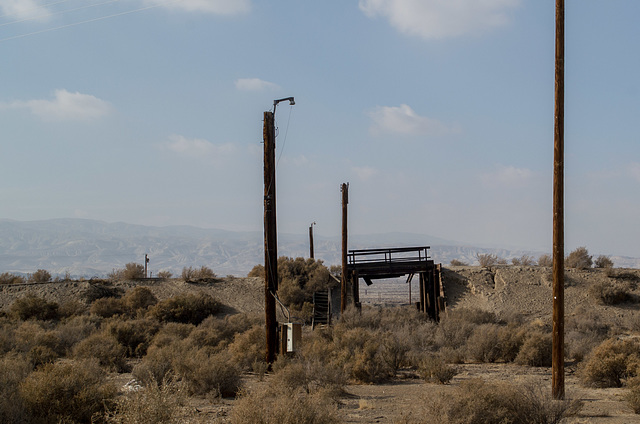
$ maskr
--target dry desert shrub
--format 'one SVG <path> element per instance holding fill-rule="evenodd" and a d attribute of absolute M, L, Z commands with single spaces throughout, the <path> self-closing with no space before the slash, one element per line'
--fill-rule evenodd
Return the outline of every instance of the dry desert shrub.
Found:
<path fill-rule="evenodd" d="M 474 329 L 466 344 L 467 356 L 475 361 L 484 362 L 493 362 L 500 361 L 511 362 L 515 360 L 523 345 L 525 337 L 525 331 L 516 325 L 481 324 Z"/>
<path fill-rule="evenodd" d="M 31 373 L 20 385 L 20 393 L 27 409 L 33 417 L 32 423 L 50 423 L 66 422 L 89 423 L 95 414 L 103 415 L 105 404 L 115 397 L 116 390 L 113 386 L 107 383 L 105 374 L 95 360 L 61 362 L 46 365 L 42 368 Z"/>
<path fill-rule="evenodd" d="M 145 310 L 159 302 L 156 297 L 149 288 L 139 286 L 127 292 L 123 298 L 124 306 L 128 309 L 130 314 L 134 317 L 138 310 Z"/>
<path fill-rule="evenodd" d="M 601 387 L 621 387 L 623 380 L 636 376 L 640 370 L 638 367 L 640 363 L 640 346 L 637 341 L 629 339 L 625 340 L 621 340 L 616 338 L 612 338 L 605 341 L 595 348 L 579 368 L 579 375 L 583 384 L 590 386 Z"/>
<path fill-rule="evenodd" d="M 32 372 L 32 366 L 26 358 L 16 355 L 8 355 L 0 358 L 0 422 L 7 424 L 21 424 L 29 421 L 29 416 L 19 391 L 20 383 Z"/>
<path fill-rule="evenodd" d="M 271 386 L 293 391 L 301 389 L 308 394 L 320 392 L 330 395 L 335 399 L 343 393 L 346 380 L 342 370 L 337 367 L 326 364 L 316 360 L 310 361 L 302 359 L 287 360 L 286 357 L 280 356 L 274 365 L 274 373 L 270 383 Z"/>
<path fill-rule="evenodd" d="M 635 414 L 640 414 L 640 379 L 637 377 L 635 377 L 628 382 L 628 390 L 625 395 L 625 399 L 627 403 L 633 410 Z"/>
<path fill-rule="evenodd" d="M 3 272 L 5 273 L 0 274 L 0 285 L 11 284 L 21 284 L 26 282 L 25 278 L 21 276 L 13 274 L 8 272 Z"/>
<path fill-rule="evenodd" d="M 160 325 L 157 321 L 150 319 L 123 319 L 115 317 L 110 319 L 103 324 L 104 332 L 112 337 L 120 344 L 126 348 L 127 357 L 141 357 L 145 355 L 153 337 L 160 330 Z"/>
<path fill-rule="evenodd" d="M 488 267 L 496 265 L 500 263 L 501 258 L 494 254 L 483 254 L 477 253 L 475 258 L 479 261 L 478 262 L 481 267 Z"/>
<path fill-rule="evenodd" d="M 90 313 L 103 318 L 108 318 L 119 315 L 124 315 L 126 311 L 126 308 L 122 299 L 113 297 L 102 297 L 104 298 L 99 298 L 93 301 L 90 308 Z"/>
<path fill-rule="evenodd" d="M 162 347 L 167 346 L 185 339 L 190 336 L 190 335 L 196 327 L 192 324 L 187 324 L 168 322 L 156 333 L 151 341 L 151 346 Z"/>
<path fill-rule="evenodd" d="M 197 325 L 209 316 L 219 314 L 222 305 L 215 299 L 211 296 L 205 293 L 197 294 L 181 294 L 161 301 L 149 309 L 148 315 L 157 320 L 163 322 L 170 322 L 189 323 Z"/>
<path fill-rule="evenodd" d="M 453 266 L 467 266 L 469 265 L 465 262 L 457 259 L 453 259 L 450 261 L 450 265 Z"/>
<path fill-rule="evenodd" d="M 187 395 L 183 384 L 168 379 L 161 384 L 153 382 L 116 400 L 114 407 L 105 414 L 105 423 L 110 424 L 178 424 L 182 423 L 181 417 L 185 415 L 184 407 Z"/>
<path fill-rule="evenodd" d="M 216 275 L 213 270 L 206 266 L 201 266 L 200 268 L 184 267 L 181 275 L 184 280 L 188 282 L 194 281 L 207 280 L 216 278 Z"/>
<path fill-rule="evenodd" d="M 180 344 L 176 343 L 175 345 L 157 346 L 151 346 L 142 361 L 133 368 L 132 373 L 135 379 L 145 385 L 149 385 L 166 381 L 169 377 L 175 374 L 173 365 L 179 355 L 182 355 L 184 351 L 188 349 L 183 348 Z"/>
<path fill-rule="evenodd" d="M 599 255 L 594 261 L 594 267 L 597 268 L 608 269 L 613 268 L 614 264 L 610 257 L 603 255 Z"/>
<path fill-rule="evenodd" d="M 52 278 L 51 274 L 47 271 L 43 269 L 39 269 L 29 276 L 28 282 L 35 283 L 43 283 L 50 282 Z"/>
<path fill-rule="evenodd" d="M 462 382 L 456 389 L 454 395 L 448 394 L 441 394 L 427 400 L 427 412 L 428 420 L 416 420 L 412 422 L 428 422 L 434 424 L 502 424 L 506 423 L 515 424 L 553 424 L 561 422 L 565 417 L 576 414 L 580 407 L 579 402 L 553 400 L 550 395 L 538 388 L 530 387 L 522 387 L 506 383 L 490 383 L 477 379 Z"/>
<path fill-rule="evenodd" d="M 421 362 L 418 368 L 418 375 L 426 381 L 432 383 L 447 384 L 458 373 L 455 367 L 448 365 L 440 356 L 431 355 L 424 358 Z"/>
<path fill-rule="evenodd" d="M 577 248 L 568 255 L 565 259 L 565 266 L 569 268 L 582 269 L 592 268 L 591 267 L 593 263 L 591 254 L 590 256 L 585 246 Z"/>
<path fill-rule="evenodd" d="M 253 368 L 256 362 L 265 362 L 265 357 L 264 353 L 266 350 L 265 331 L 263 326 L 256 325 L 244 332 L 235 334 L 233 342 L 230 343 L 227 350 L 231 357 L 233 364 L 241 370 L 247 371 Z"/>
<path fill-rule="evenodd" d="M 116 281 L 125 280 L 137 280 L 145 278 L 143 265 L 131 262 L 126 264 L 124 269 L 113 269 L 111 273 L 107 276 L 112 280 Z"/>
<path fill-rule="evenodd" d="M 512 264 L 518 266 L 531 266 L 535 265 L 535 259 L 532 257 L 528 255 L 522 255 L 521 257 L 517 258 L 512 258 Z"/>
<path fill-rule="evenodd" d="M 192 350 L 174 358 L 174 368 L 177 376 L 184 381 L 189 392 L 194 395 L 198 395 L 213 394 L 214 396 L 229 397 L 234 397 L 240 389 L 241 385 L 241 372 L 234 363 L 229 353 L 225 352 L 213 354 L 208 354 L 205 348 L 198 350 Z"/>
<path fill-rule="evenodd" d="M 59 318 L 57 302 L 49 302 L 42 298 L 38 297 L 33 294 L 28 294 L 23 297 L 15 300 L 9 309 L 9 315 L 15 319 L 24 320 L 32 319 L 41 320 L 54 320 Z"/>
<path fill-rule="evenodd" d="M 165 280 L 171 279 L 173 275 L 170 271 L 166 270 L 164 270 L 157 273 L 157 277 L 160 279 Z"/>
<path fill-rule="evenodd" d="M 542 254 L 538 259 L 538 266 L 545 267 L 552 267 L 553 265 L 553 260 L 550 254 Z"/>
<path fill-rule="evenodd" d="M 94 316 L 82 315 L 78 315 L 67 319 L 57 326 L 56 330 L 61 341 L 66 351 L 69 352 L 78 343 L 96 332 L 102 320 Z"/>
<path fill-rule="evenodd" d="M 127 370 L 126 355 L 127 349 L 116 340 L 113 336 L 102 333 L 98 333 L 90 336 L 78 343 L 73 350 L 73 357 L 80 359 L 96 359 L 100 365 L 112 371 L 122 372 Z"/>
<path fill-rule="evenodd" d="M 551 366 L 552 358 L 552 339 L 551 335 L 534 330 L 530 332 L 526 335 L 523 343 L 515 359 L 516 364 L 538 367 L 547 367 Z"/>
<path fill-rule="evenodd" d="M 34 366 L 38 366 L 45 363 L 52 362 L 65 354 L 65 347 L 56 331 L 48 328 L 44 322 L 38 321 L 28 321 L 20 324 L 15 331 L 14 335 L 15 339 L 15 350 L 26 354 Z"/>
<path fill-rule="evenodd" d="M 292 390 L 267 388 L 242 394 L 236 402 L 231 415 L 231 424 L 336 424 L 340 422 L 337 412 L 337 407 L 330 397 L 321 392 L 308 394 L 302 390 Z"/>
<path fill-rule="evenodd" d="M 588 290 L 589 294 L 600 303 L 606 305 L 615 305 L 635 300 L 633 296 L 630 292 L 631 288 L 629 284 L 606 281 L 600 281 L 602 282 L 597 282 L 591 285 Z"/>
<path fill-rule="evenodd" d="M 228 346 L 233 341 L 237 334 L 243 333 L 255 326 L 263 326 L 261 320 L 244 314 L 227 315 L 223 318 L 211 316 L 202 321 L 189 335 L 189 339 L 196 347 L 203 347 L 207 346 L 221 350 Z M 262 349 L 263 344 L 259 343 Z"/>

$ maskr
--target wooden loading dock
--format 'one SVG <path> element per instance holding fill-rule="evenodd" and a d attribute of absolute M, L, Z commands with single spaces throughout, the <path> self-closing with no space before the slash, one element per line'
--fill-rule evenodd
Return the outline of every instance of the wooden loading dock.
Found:
<path fill-rule="evenodd" d="M 410 283 L 415 275 L 418 274 L 420 291 L 417 305 L 418 309 L 429 316 L 432 320 L 438 321 L 441 313 L 445 312 L 446 304 L 440 264 L 435 264 L 428 254 L 429 246 L 410 247 L 348 250 L 347 278 L 350 288 L 349 298 L 354 305 L 359 306 L 359 279 L 363 279 L 367 285 L 371 285 L 373 280 L 380 279 L 398 278 L 407 275 L 407 282 Z"/>

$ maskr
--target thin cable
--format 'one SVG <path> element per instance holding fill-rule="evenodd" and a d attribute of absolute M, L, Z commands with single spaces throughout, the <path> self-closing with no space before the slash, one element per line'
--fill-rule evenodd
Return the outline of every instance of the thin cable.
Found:
<path fill-rule="evenodd" d="M 51 12 L 37 16 L 32 17 L 0 24 L 0 27 L 29 21 L 33 20 L 37 20 L 41 18 L 58 15 L 66 13 L 100 6 L 121 1 L 122 0 L 111 0 L 101 3 L 97 3 L 89 5 L 86 5 L 70 9 L 63 10 L 55 12 Z"/>
<path fill-rule="evenodd" d="M 293 108 L 291 104 L 290 106 L 289 116 L 288 118 L 287 125 L 285 130 L 285 134 L 280 154 L 276 162 L 276 170 L 277 168 L 280 160 L 283 154 L 286 143 L 288 132 L 291 116 L 291 115 Z"/>
<path fill-rule="evenodd" d="M 42 5 L 43 6 L 36 7 L 29 9 L 23 10 L 20 12 L 5 13 L 4 15 L 0 15 L 0 18 L 6 18 L 4 17 L 14 16 L 20 13 L 22 13 L 39 10 L 43 8 L 47 8 L 47 7 L 63 3 L 65 3 L 72 0 L 61 0 L 59 1 Z"/>
<path fill-rule="evenodd" d="M 0 39 L 0 42 L 4 42 L 12 40 L 48 32 L 62 29 L 83 24 L 99 21 L 134 13 L 144 11 L 174 3 L 182 0 L 174 0 L 154 5 L 132 10 L 110 15 L 100 17 L 78 22 L 69 24 L 47 29 L 24 34 L 4 38 Z"/>

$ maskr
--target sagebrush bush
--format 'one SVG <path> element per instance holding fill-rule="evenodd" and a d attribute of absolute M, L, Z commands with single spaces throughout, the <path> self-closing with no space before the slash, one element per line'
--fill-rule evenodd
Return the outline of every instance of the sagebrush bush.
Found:
<path fill-rule="evenodd" d="M 169 322 L 164 325 L 154 336 L 151 342 L 152 346 L 162 347 L 183 340 L 189 336 L 196 327 L 192 324 L 175 323 Z"/>
<path fill-rule="evenodd" d="M 43 283 L 50 282 L 52 277 L 50 273 L 46 270 L 42 269 L 39 269 L 30 275 L 28 281 L 34 283 Z"/>
<path fill-rule="evenodd" d="M 131 262 L 125 265 L 124 269 L 115 269 L 108 275 L 110 279 L 118 281 L 119 280 L 137 280 L 145 278 L 143 265 Z"/>
<path fill-rule="evenodd" d="M 427 355 L 421 362 L 417 371 L 421 378 L 428 382 L 432 383 L 447 384 L 457 373 L 457 369 L 447 364 L 441 357 L 433 355 Z"/>
<path fill-rule="evenodd" d="M 26 281 L 24 277 L 7 272 L 3 272 L 5 273 L 0 274 L 0 284 L 18 284 L 25 283 Z"/>
<path fill-rule="evenodd" d="M 229 345 L 227 350 L 231 357 L 232 363 L 241 370 L 248 370 L 252 368 L 255 362 L 265 362 L 266 343 L 264 326 L 256 325 L 246 331 L 235 334 L 233 341 Z"/>
<path fill-rule="evenodd" d="M 543 333 L 539 331 L 531 331 L 526 335 L 523 343 L 515 359 L 516 364 L 539 367 L 549 367 L 552 363 L 552 339 L 551 334 Z"/>
<path fill-rule="evenodd" d="M 475 258 L 479 261 L 478 262 L 481 267 L 488 267 L 496 265 L 500 263 L 501 262 L 501 258 L 494 254 L 483 254 L 477 253 Z"/>
<path fill-rule="evenodd" d="M 640 372 L 638 366 L 640 363 L 640 345 L 637 341 L 629 339 L 625 340 L 620 340 L 616 338 L 612 338 L 606 340 L 594 349 L 584 362 L 581 365 L 578 373 L 584 385 L 599 387 L 621 387 L 623 380 L 634 377 Z"/>
<path fill-rule="evenodd" d="M 545 267 L 552 267 L 553 265 L 553 260 L 550 254 L 542 254 L 538 259 L 538 266 Z"/>
<path fill-rule="evenodd" d="M 181 276 L 186 282 L 193 281 L 213 279 L 217 277 L 213 270 L 206 266 L 201 266 L 200 268 L 186 267 L 183 268 Z"/>
<path fill-rule="evenodd" d="M 565 417 L 576 414 L 581 405 L 576 402 L 553 400 L 549 393 L 544 392 L 538 388 L 517 386 L 506 383 L 491 383 L 478 379 L 461 382 L 453 394 L 441 394 L 427 399 L 427 413 L 431 424 L 501 424 L 505 423 L 516 424 L 553 424 L 561 422 Z"/>
<path fill-rule="evenodd" d="M 584 269 L 590 268 L 593 264 L 592 257 L 588 252 L 587 248 L 583 246 L 577 248 L 568 255 L 565 259 L 565 266 L 569 268 Z"/>
<path fill-rule="evenodd" d="M 195 325 L 200 324 L 203 320 L 209 316 L 218 314 L 221 310 L 221 304 L 211 296 L 204 293 L 198 294 L 181 294 L 161 301 L 149 309 L 149 316 L 150 316 L 162 322 L 171 322 L 190 323 Z"/>
<path fill-rule="evenodd" d="M 450 265 L 453 266 L 467 266 L 469 265 L 465 262 L 457 259 L 453 259 L 450 261 Z"/>
<path fill-rule="evenodd" d="M 173 275 L 170 271 L 164 270 L 157 273 L 157 277 L 160 279 L 165 280 L 171 279 Z"/>
<path fill-rule="evenodd" d="M 535 260 L 534 258 L 530 256 L 525 254 L 518 258 L 512 258 L 512 264 L 518 266 L 531 266 L 535 265 Z"/>
<path fill-rule="evenodd" d="M 129 312 L 133 317 L 137 310 L 145 310 L 159 302 L 150 289 L 146 287 L 138 286 L 132 290 L 128 291 L 122 299 L 125 307 L 129 310 Z"/>
<path fill-rule="evenodd" d="M 49 302 L 44 299 L 31 294 L 28 294 L 23 297 L 15 300 L 9 309 L 9 315 L 17 319 L 22 320 L 34 319 L 41 320 L 54 320 L 59 318 L 57 302 Z"/>
<path fill-rule="evenodd" d="M 168 380 L 160 384 L 155 381 L 146 385 L 143 389 L 134 391 L 117 399 L 114 406 L 105 415 L 106 424 L 179 424 L 184 422 L 181 418 L 185 415 L 186 393 L 183 383 Z"/>
<path fill-rule="evenodd" d="M 102 333 L 98 333 L 90 336 L 78 343 L 73 350 L 73 356 L 79 359 L 97 359 L 100 365 L 116 372 L 122 372 L 128 369 L 126 361 L 127 349 L 116 340 L 113 336 Z"/>
<path fill-rule="evenodd" d="M 22 424 L 31 420 L 19 390 L 20 385 L 32 371 L 32 365 L 26 358 L 16 355 L 8 355 L 0 358 L 0 422 L 7 424 Z"/>
<path fill-rule="evenodd" d="M 179 343 L 167 345 L 161 347 L 157 346 L 151 346 L 148 351 L 146 356 L 142 358 L 142 361 L 133 368 L 132 373 L 135 379 L 145 385 L 160 383 L 175 375 L 174 368 L 174 363 L 177 357 L 189 349 L 189 347 Z"/>
<path fill-rule="evenodd" d="M 594 261 L 594 266 L 597 268 L 601 268 L 606 269 L 613 268 L 614 264 L 612 260 L 607 256 L 603 255 L 599 255 Z"/>
<path fill-rule="evenodd" d="M 122 320 L 118 318 L 112 318 L 103 324 L 105 332 L 115 338 L 116 341 L 126 348 L 127 356 L 132 357 L 142 357 L 146 352 L 154 335 L 159 331 L 160 325 L 157 321 L 150 319 L 130 319 Z"/>
<path fill-rule="evenodd" d="M 605 305 L 615 305 L 635 300 L 630 292 L 631 289 L 628 284 L 620 283 L 616 282 L 614 283 L 607 281 L 603 281 L 601 282 L 597 282 L 591 285 L 588 290 L 589 294 L 598 302 Z"/>
<path fill-rule="evenodd" d="M 271 386 L 293 391 L 301 389 L 308 394 L 320 392 L 331 394 L 335 398 L 342 394 L 346 383 L 346 379 L 340 368 L 315 360 L 296 359 L 292 360 L 286 360 L 284 356 L 280 356 L 274 365 L 274 373 L 270 382 Z"/>
<path fill-rule="evenodd" d="M 640 379 L 637 377 L 635 377 L 629 381 L 628 386 L 628 390 L 625 395 L 625 399 L 630 407 L 632 408 L 635 414 L 640 414 Z"/>
<path fill-rule="evenodd" d="M 90 313 L 98 316 L 104 318 L 108 318 L 119 315 L 123 315 L 126 313 L 127 309 L 122 299 L 113 297 L 102 297 L 104 298 L 99 298 L 93 301 L 90 308 Z"/>
<path fill-rule="evenodd" d="M 27 409 L 33 417 L 32 423 L 50 423 L 67 422 L 90 423 L 94 414 L 104 414 L 105 405 L 115 397 L 116 390 L 112 385 L 107 383 L 105 374 L 96 361 L 88 360 L 49 364 L 27 376 L 20 386 L 20 393 Z"/>
<path fill-rule="evenodd" d="M 234 397 L 240 389 L 241 385 L 241 371 L 234 364 L 229 353 L 225 352 L 209 355 L 205 349 L 196 350 L 194 349 L 174 358 L 174 367 L 176 374 L 185 382 L 189 392 L 195 395 L 211 394 L 223 397 Z"/>

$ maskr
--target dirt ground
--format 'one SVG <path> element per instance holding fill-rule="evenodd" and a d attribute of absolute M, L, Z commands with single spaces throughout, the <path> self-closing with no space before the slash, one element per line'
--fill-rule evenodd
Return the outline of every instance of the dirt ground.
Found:
<path fill-rule="evenodd" d="M 551 370 L 547 368 L 535 368 L 511 364 L 457 364 L 458 373 L 448 385 L 429 384 L 417 379 L 399 377 L 390 383 L 374 385 L 348 385 L 346 395 L 340 400 L 339 411 L 343 423 L 393 423 L 409 412 L 419 413 L 421 405 L 436 393 L 453 391 L 462 381 L 474 378 L 532 384 L 543 389 L 551 391 Z M 492 311 L 501 317 L 520 315 L 549 324 L 551 315 L 551 271 L 548 267 L 510 267 L 487 269 L 476 267 L 452 267 L 443 271 L 448 308 L 472 307 Z M 109 289 L 124 290 L 139 285 L 148 286 L 159 299 L 187 292 L 204 292 L 212 295 L 228 306 L 228 312 L 264 313 L 264 282 L 258 278 L 223 278 L 213 281 L 198 283 L 187 283 L 180 280 L 108 283 L 86 281 L 0 287 L 0 309 L 7 309 L 15 299 L 29 292 L 56 302 L 87 299 L 95 290 Z M 635 299 L 640 299 L 640 270 L 627 270 L 615 269 L 613 274 L 600 270 L 566 270 L 565 304 L 567 320 L 587 316 L 621 329 L 623 335 L 638 336 L 640 329 L 640 310 L 636 301 L 614 306 L 606 306 L 597 302 L 589 288 L 598 283 L 624 284 Z M 570 423 L 589 423 L 618 424 L 640 422 L 640 415 L 635 415 L 623 398 L 626 389 L 609 388 L 605 389 L 586 388 L 579 383 L 573 367 L 566 368 L 566 395 L 568 399 L 578 399 L 583 403 L 582 412 L 566 421 Z M 365 303 L 396 304 L 407 302 L 408 286 L 401 283 L 371 286 L 361 298 Z M 234 403 L 232 399 L 212 401 L 205 399 L 192 399 L 191 403 L 209 423 L 227 423 Z M 121 386 L 131 379 L 130 374 L 113 376 Z M 246 375 L 247 387 L 259 383 L 254 375 Z"/>

